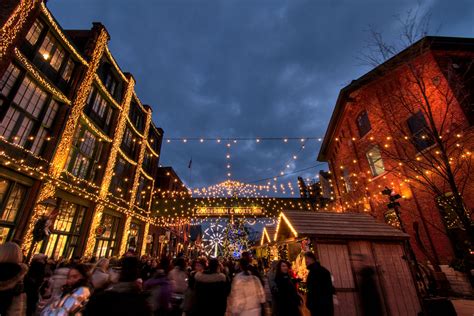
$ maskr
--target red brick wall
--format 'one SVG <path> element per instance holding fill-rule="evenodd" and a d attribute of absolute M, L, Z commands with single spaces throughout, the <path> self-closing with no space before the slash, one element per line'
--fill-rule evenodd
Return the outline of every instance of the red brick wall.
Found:
<path fill-rule="evenodd" d="M 449 263 L 453 258 L 453 251 L 442 220 L 434 200 L 435 195 L 412 181 L 406 183 L 408 169 L 398 166 L 398 161 L 391 160 L 387 156 L 408 150 L 409 153 L 416 154 L 415 148 L 410 144 L 399 141 L 400 134 L 394 126 L 404 123 L 410 115 L 406 109 L 389 106 L 391 99 L 390 89 L 398 86 L 393 84 L 409 76 L 409 69 L 405 66 L 400 66 L 350 94 L 351 102 L 346 103 L 335 134 L 337 138 L 332 140 L 328 152 L 330 167 L 335 181 L 334 188 L 336 195 L 335 211 L 349 211 L 368 212 L 383 221 L 383 215 L 387 208 L 388 199 L 380 193 L 386 185 L 404 197 L 401 200 L 401 217 L 407 231 L 411 236 L 411 243 L 418 258 L 423 261 L 429 259 L 434 260 L 438 259 L 441 264 Z M 426 89 L 435 112 L 435 120 L 439 125 L 446 107 L 446 93 L 450 91 L 450 87 L 431 52 L 427 52 L 411 61 L 421 69 L 427 83 Z M 459 104 L 455 101 L 449 103 L 449 125 L 458 124 L 463 130 L 463 140 L 470 143 L 469 148 L 474 148 L 474 135 Z M 382 155 L 386 172 L 376 177 L 372 176 L 365 152 L 375 143 L 382 149 Z M 356 118 L 363 110 L 367 110 L 372 130 L 361 138 L 356 123 Z M 474 208 L 474 183 L 470 178 L 463 196 L 468 207 Z M 422 242 L 429 254 L 428 259 L 414 239 L 413 222 L 419 222 Z M 351 174 L 352 192 L 345 192 L 343 176 L 344 168 Z M 418 105 L 414 102 L 412 109 L 416 111 Z M 410 84 L 403 88 L 410 92 Z M 449 130 L 453 126 L 446 126 L 444 130 Z M 435 87 L 432 78 L 437 78 Z M 445 192 L 451 191 L 447 187 Z"/>

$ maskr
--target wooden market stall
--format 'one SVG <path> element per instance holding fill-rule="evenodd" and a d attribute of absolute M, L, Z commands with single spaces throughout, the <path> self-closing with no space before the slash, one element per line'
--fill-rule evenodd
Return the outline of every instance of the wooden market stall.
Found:
<path fill-rule="evenodd" d="M 276 229 L 276 225 L 266 225 L 263 229 L 260 238 L 260 242 L 259 244 L 252 247 L 255 252 L 255 256 L 260 260 L 260 259 L 264 261 L 266 266 L 267 265 L 270 258 L 269 254 L 270 252 L 270 247 L 275 237 Z"/>
<path fill-rule="evenodd" d="M 295 211 L 284 211 L 280 214 L 273 245 L 280 247 L 284 246 L 285 254 L 302 271 L 301 260 L 303 252 L 309 249 L 313 250 L 322 265 L 328 269 L 333 275 L 338 303 L 335 307 L 335 315 L 361 315 L 359 292 L 359 286 L 361 278 L 358 272 L 362 267 L 371 266 L 375 271 L 375 279 L 386 315 L 415 316 L 421 311 L 420 302 L 413 276 L 408 263 L 405 246 L 408 235 L 393 227 L 377 221 L 369 215 L 357 213 L 338 213 Z"/>

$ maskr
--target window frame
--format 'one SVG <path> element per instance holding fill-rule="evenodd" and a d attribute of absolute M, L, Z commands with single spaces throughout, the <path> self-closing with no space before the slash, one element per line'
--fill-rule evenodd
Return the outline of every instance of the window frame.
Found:
<path fill-rule="evenodd" d="M 372 129 L 369 116 L 367 110 L 363 110 L 357 115 L 356 120 L 356 124 L 358 131 L 360 139 L 361 138 L 368 134 Z M 363 121 L 362 118 L 366 118 Z M 362 124 L 364 123 L 368 124 L 366 125 Z"/>
<path fill-rule="evenodd" d="M 58 257 L 63 257 L 70 259 L 79 245 L 80 244 L 73 244 L 80 241 L 80 237 L 84 229 L 86 215 L 87 217 L 88 207 L 68 201 L 63 199 L 60 203 L 59 208 L 60 213 L 63 208 L 63 204 L 71 204 L 75 209 L 70 226 L 69 230 L 61 230 L 56 228 L 60 220 L 60 214 L 59 212 L 53 226 L 51 229 L 51 233 L 46 240 L 41 246 L 41 252 L 44 253 L 50 249 L 49 243 L 54 242 L 51 251 L 51 257 L 54 258 L 54 254 L 56 251 L 61 238 L 65 237 L 66 240 L 62 246 L 62 253 L 58 253 Z M 67 225 L 67 221 L 63 223 Z M 52 240 L 56 235 L 56 239 Z"/>
<path fill-rule="evenodd" d="M 0 228 L 8 229 L 8 233 L 6 235 L 6 241 L 10 240 L 15 230 L 17 222 L 21 215 L 25 204 L 25 198 L 28 194 L 30 187 L 11 179 L 7 178 L 3 176 L 0 176 L 0 181 L 6 181 L 8 182 L 4 197 L 0 204 Z M 24 190 L 21 197 L 19 198 L 20 202 L 19 203 L 15 214 L 13 220 L 9 220 L 3 219 L 4 214 L 14 191 L 18 187 Z"/>
<path fill-rule="evenodd" d="M 411 141 L 413 145 L 418 153 L 423 151 L 433 146 L 435 143 L 432 137 L 426 132 L 429 128 L 424 115 L 421 110 L 417 112 L 412 114 L 407 118 L 406 123 L 410 136 Z M 421 127 L 415 131 L 415 129 L 416 123 Z M 427 136 L 424 140 L 423 136 Z M 421 135 L 426 134 L 428 135 Z"/>
<path fill-rule="evenodd" d="M 77 129 L 75 133 L 69 156 L 67 162 L 66 166 L 67 166 L 66 170 L 76 177 L 79 178 L 90 181 L 94 181 L 98 170 L 97 165 L 99 164 L 102 153 L 104 148 L 103 144 L 100 140 L 100 137 L 87 128 L 86 124 L 79 124 Z M 87 133 L 93 137 L 95 141 L 93 145 L 92 154 L 87 154 L 81 146 L 85 140 L 86 134 Z M 87 159 L 88 163 L 84 171 L 82 162 L 76 175 L 74 171 L 77 161 L 78 157 L 81 157 L 82 160 Z"/>
<path fill-rule="evenodd" d="M 8 68 L 12 67 L 18 70 L 19 72 L 6 96 L 0 92 L 0 126 L 11 127 L 9 135 L 4 137 L 8 142 L 16 144 L 24 148 L 31 151 L 36 155 L 40 156 L 43 154 L 47 138 L 52 136 L 54 123 L 60 110 L 61 103 L 54 99 L 52 95 L 47 91 L 31 77 L 27 75 L 25 70 L 14 63 L 10 63 Z M 31 113 L 30 105 L 32 104 L 31 100 L 35 99 L 38 101 L 43 94 L 44 96 L 43 103 L 37 114 Z M 29 121 L 31 125 L 27 134 L 25 134 L 25 139 L 20 138 L 18 144 L 16 138 L 24 123 Z M 26 107 L 21 106 L 22 102 L 26 96 L 29 99 L 25 102 Z M 9 122 L 3 122 L 7 118 L 7 114 L 11 116 Z M 55 113 L 51 119 L 52 108 Z M 42 139 L 40 141 L 37 135 L 41 135 Z M 24 93 L 21 97 L 19 93 Z M 6 129 L 2 134 L 5 135 Z M 6 75 L 7 70 L 2 77 Z M 18 102 L 17 97 L 21 99 Z M 25 91 L 21 92 L 22 88 Z M 12 118 L 16 115 L 15 119 Z"/>
<path fill-rule="evenodd" d="M 382 154 L 380 150 L 380 148 L 377 144 L 373 144 L 375 145 L 372 145 L 367 149 L 365 153 L 369 166 L 372 176 L 373 177 L 377 177 L 386 172 L 384 163 L 383 162 Z M 379 154 L 379 158 L 375 160 L 373 160 L 371 154 L 370 156 L 372 150 L 376 150 Z M 376 165 L 380 160 L 381 164 L 381 172 L 377 172 L 378 168 Z"/>

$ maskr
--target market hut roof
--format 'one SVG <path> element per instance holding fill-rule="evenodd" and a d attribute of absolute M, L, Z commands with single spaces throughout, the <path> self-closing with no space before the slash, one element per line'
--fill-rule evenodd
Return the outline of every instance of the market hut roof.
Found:
<path fill-rule="evenodd" d="M 262 233 L 260 244 L 261 245 L 265 244 L 266 243 L 270 243 L 273 241 L 276 231 L 276 226 L 274 225 L 268 225 L 263 228 Z"/>
<path fill-rule="evenodd" d="M 274 240 L 279 241 L 293 237 L 304 237 L 309 236 L 314 237 L 329 238 L 350 239 L 354 238 L 363 239 L 384 239 L 395 240 L 406 239 L 410 236 L 395 228 L 377 220 L 370 215 L 358 213 L 311 212 L 305 211 L 295 211 L 283 211 L 280 215 L 276 233 Z"/>

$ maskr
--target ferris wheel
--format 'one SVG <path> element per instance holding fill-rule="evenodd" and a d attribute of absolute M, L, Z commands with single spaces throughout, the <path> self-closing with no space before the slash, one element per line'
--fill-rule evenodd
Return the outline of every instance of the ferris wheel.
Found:
<path fill-rule="evenodd" d="M 204 244 L 204 250 L 206 253 L 208 255 L 215 258 L 223 253 L 224 235 L 224 230 L 225 230 L 223 226 L 219 224 L 211 224 L 204 232 L 202 240 Z"/>

